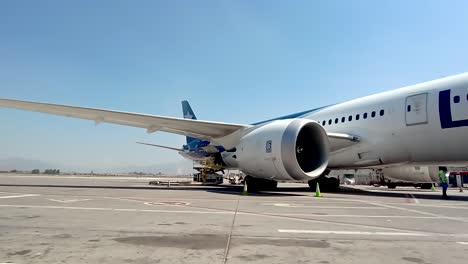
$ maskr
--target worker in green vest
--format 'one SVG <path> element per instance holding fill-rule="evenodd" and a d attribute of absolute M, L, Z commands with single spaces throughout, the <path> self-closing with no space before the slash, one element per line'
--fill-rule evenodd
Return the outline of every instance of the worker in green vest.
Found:
<path fill-rule="evenodd" d="M 442 188 L 443 192 L 443 199 L 447 199 L 448 198 L 447 194 L 448 184 L 448 177 L 446 176 L 447 168 L 445 167 L 440 167 L 439 170 L 439 184 Z"/>

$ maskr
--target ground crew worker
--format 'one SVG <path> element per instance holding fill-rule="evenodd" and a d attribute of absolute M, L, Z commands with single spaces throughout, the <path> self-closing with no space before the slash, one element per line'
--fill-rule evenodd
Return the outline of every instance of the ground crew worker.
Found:
<path fill-rule="evenodd" d="M 448 184 L 448 177 L 446 176 L 447 168 L 443 167 L 441 167 L 439 171 L 439 183 L 442 188 L 443 192 L 443 196 L 442 197 L 443 199 L 447 199 L 448 198 L 447 194 Z"/>

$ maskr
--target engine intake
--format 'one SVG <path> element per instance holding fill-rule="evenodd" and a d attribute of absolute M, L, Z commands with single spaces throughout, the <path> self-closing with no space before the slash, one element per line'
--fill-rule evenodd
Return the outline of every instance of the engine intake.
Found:
<path fill-rule="evenodd" d="M 248 133 L 242 137 L 238 148 L 237 146 L 238 167 L 246 173 L 255 177 L 280 180 L 286 180 L 301 181 L 313 179 L 321 175 L 325 170 L 328 164 L 329 148 L 329 143 L 327 134 L 321 125 L 314 121 L 305 119 L 289 119 L 274 121 L 254 128 Z"/>

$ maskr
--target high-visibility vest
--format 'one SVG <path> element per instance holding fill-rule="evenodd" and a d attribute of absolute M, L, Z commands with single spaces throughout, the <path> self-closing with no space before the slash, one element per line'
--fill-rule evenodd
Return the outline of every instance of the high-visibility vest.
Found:
<path fill-rule="evenodd" d="M 439 182 L 442 183 L 448 183 L 448 179 L 444 171 L 440 170 L 439 173 Z"/>

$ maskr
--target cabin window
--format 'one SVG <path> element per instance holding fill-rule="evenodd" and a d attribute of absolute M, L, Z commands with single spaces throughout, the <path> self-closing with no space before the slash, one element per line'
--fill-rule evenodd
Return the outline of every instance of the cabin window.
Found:
<path fill-rule="evenodd" d="M 335 124 L 337 124 L 339 119 L 337 117 L 335 120 Z"/>
<path fill-rule="evenodd" d="M 341 123 L 344 123 L 346 120 L 347 119 L 343 116 L 341 119 Z"/>
<path fill-rule="evenodd" d="M 456 95 L 458 96 L 455 96 L 453 100 L 455 104 L 456 103 L 459 103 L 460 101 L 460 96 Z"/>
<path fill-rule="evenodd" d="M 329 118 L 328 124 L 331 125 L 332 124 L 332 120 L 330 119 Z"/>
<path fill-rule="evenodd" d="M 322 122 L 322 126 L 325 126 L 326 122 L 325 120 L 323 121 Z"/>
<path fill-rule="evenodd" d="M 407 108 L 407 112 L 411 112 L 411 105 L 408 105 Z"/>
<path fill-rule="evenodd" d="M 348 121 L 352 121 L 352 116 L 349 116 L 348 119 Z"/>
<path fill-rule="evenodd" d="M 363 116 L 364 119 L 367 119 L 367 115 L 368 117 L 367 113 L 364 113 Z"/>
<path fill-rule="evenodd" d="M 384 110 L 382 110 L 384 109 L 380 110 L 380 114 L 379 112 L 380 116 L 384 116 Z"/>
<path fill-rule="evenodd" d="M 372 111 L 371 116 L 373 119 L 376 115 L 376 112 L 374 111 Z"/>
<path fill-rule="evenodd" d="M 355 119 L 358 120 L 360 119 L 360 115 L 358 114 L 357 114 Z"/>

